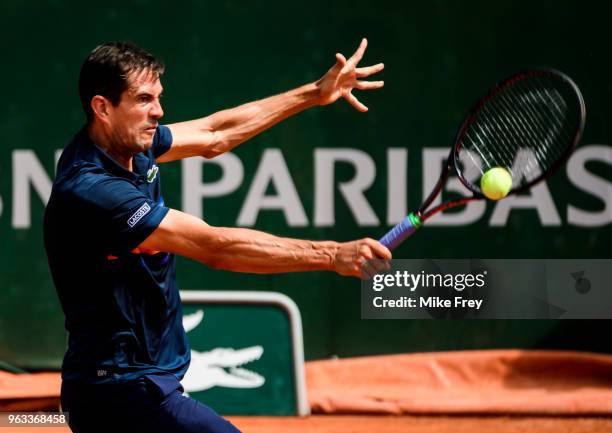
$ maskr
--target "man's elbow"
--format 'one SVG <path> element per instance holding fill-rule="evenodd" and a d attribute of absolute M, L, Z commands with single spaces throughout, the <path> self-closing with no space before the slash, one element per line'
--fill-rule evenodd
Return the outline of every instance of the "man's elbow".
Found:
<path fill-rule="evenodd" d="M 224 270 L 223 264 L 223 260 L 221 260 L 217 258 L 212 257 L 208 257 L 200 261 L 208 267 L 214 270 Z"/>
<path fill-rule="evenodd" d="M 197 255 L 193 258 L 210 268 L 216 270 L 226 270 L 228 259 L 224 253 L 224 249 L 222 243 L 223 238 L 218 234 L 208 238 L 200 244 L 203 245 L 208 245 L 204 248 L 200 248 Z M 217 228 L 209 227 L 212 230 L 216 232 Z"/>
<path fill-rule="evenodd" d="M 224 151 L 220 149 L 214 148 L 215 149 L 206 148 L 201 152 L 200 156 L 201 156 L 207 159 L 212 159 L 224 153 Z"/>

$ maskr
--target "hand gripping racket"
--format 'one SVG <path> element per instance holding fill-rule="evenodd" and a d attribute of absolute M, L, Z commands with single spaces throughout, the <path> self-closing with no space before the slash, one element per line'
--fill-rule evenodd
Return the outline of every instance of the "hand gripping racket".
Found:
<path fill-rule="evenodd" d="M 551 176 L 568 158 L 579 141 L 584 127 L 586 113 L 583 98 L 577 86 L 567 75 L 555 70 L 530 70 L 513 75 L 498 84 L 471 110 L 457 134 L 446 165 L 434 189 L 416 212 L 412 212 L 382 237 L 379 241 L 392 251 L 422 226 L 424 222 L 439 212 L 477 200 L 486 199 L 479 185 L 482 175 L 492 168 L 499 167 L 507 169 L 512 178 L 512 188 L 507 195 L 515 194 L 526 190 L 535 184 Z M 448 201 L 428 209 L 443 188 L 452 171 L 474 195 L 456 200 Z"/>

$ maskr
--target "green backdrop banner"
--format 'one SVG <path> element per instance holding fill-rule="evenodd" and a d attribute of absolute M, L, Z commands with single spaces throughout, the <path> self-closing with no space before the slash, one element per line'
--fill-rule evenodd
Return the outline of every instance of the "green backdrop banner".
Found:
<path fill-rule="evenodd" d="M 278 1 L 254 4 L 239 1 L 166 3 L 131 0 L 96 5 L 61 0 L 50 2 L 0 2 L 1 69 L 0 140 L 0 360 L 27 368 L 58 367 L 66 344 L 62 316 L 48 271 L 42 243 L 41 221 L 58 153 L 84 121 L 76 90 L 79 65 L 93 47 L 107 40 L 131 40 L 165 59 L 168 70 L 163 78 L 165 119 L 168 123 L 199 117 L 318 79 L 333 64 L 336 51 L 350 55 L 364 35 L 370 44 L 362 64 L 385 63 L 385 89 L 359 95 L 371 111 L 362 115 L 342 100 L 332 106 L 315 108 L 272 128 L 226 156 L 210 160 L 197 159 L 161 165 L 166 204 L 197 215 L 214 225 L 242 225 L 293 237 L 342 240 L 381 235 L 409 209 L 417 206 L 436 179 L 455 132 L 468 108 L 494 83 L 517 70 L 540 66 L 558 68 L 573 77 L 584 93 L 588 113 L 586 131 L 578 151 L 556 177 L 522 198 L 484 205 L 476 204 L 434 220 L 395 252 L 395 258 L 610 258 L 612 245 L 612 142 L 609 74 L 612 6 L 581 1 L 527 1 L 331 2 L 316 1 L 293 5 Z M 359 281 L 327 273 L 257 276 L 216 271 L 183 259 L 178 268 L 182 289 L 267 290 L 285 293 L 296 301 L 304 318 L 306 359 L 379 353 L 502 347 L 549 347 L 611 351 L 610 338 L 600 338 L 601 322 L 505 321 L 480 322 L 360 321 Z M 444 197 L 461 194 L 456 183 L 450 183 Z"/>

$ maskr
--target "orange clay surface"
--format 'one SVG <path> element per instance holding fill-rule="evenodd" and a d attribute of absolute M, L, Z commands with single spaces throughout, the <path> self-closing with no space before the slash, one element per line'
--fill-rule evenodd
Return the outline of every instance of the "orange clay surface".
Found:
<path fill-rule="evenodd" d="M 395 433 L 481 433 L 489 432 L 500 433 L 526 433 L 530 432 L 545 433 L 599 433 L 612 432 L 612 418 L 584 417 L 533 417 L 517 416 L 513 417 L 499 416 L 452 416 L 366 416 L 319 415 L 302 418 L 292 417 L 228 417 L 243 433 L 370 433 L 374 432 Z M 44 430 L 44 433 L 70 433 L 69 428 L 32 428 L 24 427 L 16 428 L 0 427 L 0 432 L 25 433 L 39 433 Z"/>

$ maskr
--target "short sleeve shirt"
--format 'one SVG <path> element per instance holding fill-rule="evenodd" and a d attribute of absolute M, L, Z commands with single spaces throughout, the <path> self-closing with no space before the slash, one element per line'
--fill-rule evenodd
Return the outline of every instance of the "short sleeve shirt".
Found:
<path fill-rule="evenodd" d="M 190 353 L 182 321 L 181 305 L 175 274 L 175 257 L 167 253 L 143 253 L 136 249 L 158 226 L 168 211 L 161 194 L 160 173 L 155 159 L 171 148 L 172 140 L 171 131 L 166 126 L 158 126 L 151 149 L 133 156 L 133 171 L 129 171 L 116 162 L 90 139 L 86 127 L 79 132 L 63 151 L 44 218 L 44 238 L 48 261 L 65 317 L 65 325 L 69 335 L 68 347 L 62 367 L 62 379 L 93 383 L 102 383 L 131 380 L 151 373 L 170 373 L 182 378 L 189 364 Z"/>

